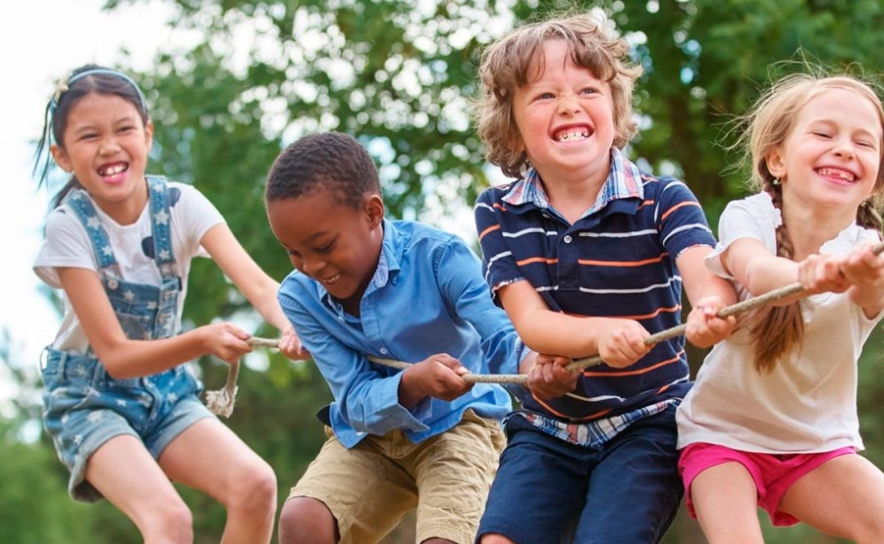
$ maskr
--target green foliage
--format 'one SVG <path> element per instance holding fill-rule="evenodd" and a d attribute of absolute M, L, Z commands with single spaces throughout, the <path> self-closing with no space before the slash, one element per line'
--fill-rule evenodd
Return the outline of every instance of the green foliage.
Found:
<path fill-rule="evenodd" d="M 479 49 L 516 24 L 564 10 L 604 9 L 634 47 L 635 58 L 646 68 L 634 100 L 644 128 L 629 150 L 630 155 L 656 172 L 682 176 L 700 198 L 713 225 L 725 202 L 742 192 L 745 171 L 730 168 L 739 156 L 728 152 L 736 116 L 744 112 L 770 77 L 801 68 L 802 57 L 835 69 L 877 68 L 884 45 L 884 7 L 876 0 L 647 0 L 586 1 L 538 0 L 415 2 L 383 0 L 166 0 L 179 8 L 173 26 L 200 30 L 206 38 L 190 50 L 162 51 L 148 72 L 134 75 L 144 88 L 156 127 L 152 171 L 194 184 L 216 204 L 247 249 L 272 276 L 281 280 L 292 267 L 268 230 L 262 203 L 263 179 L 279 149 L 304 133 L 332 129 L 353 133 L 367 145 L 381 168 L 390 215 L 441 221 L 469 206 L 489 181 L 481 147 L 469 122 L 469 101 L 475 94 L 475 66 Z M 317 451 L 324 437 L 313 413 L 329 400 L 328 389 L 311 363 L 291 363 L 271 354 L 267 372 L 244 370 L 231 427 L 277 470 L 282 498 Z M 44 446 L 1 442 L 0 542 L 39 542 L 74 542 L 94 528 L 76 505 L 77 522 L 56 501 L 67 501 L 56 475 Z M 185 318 L 193 324 L 241 316 L 247 305 L 212 263 L 195 262 Z M 863 431 L 872 461 L 884 464 L 884 422 L 872 402 L 883 394 L 880 334 L 867 346 L 860 395 Z M 221 508 L 199 494 L 184 492 L 194 510 L 200 541 L 217 539 L 224 521 Z M 114 542 L 134 541 L 130 524 L 111 509 L 100 506 L 101 532 Z M 680 516 L 666 542 L 702 542 L 694 522 Z M 227 367 L 204 359 L 200 364 L 208 388 L 221 387 Z M 811 542 L 807 528 L 770 532 L 769 542 Z M 47 519 L 69 520 L 62 540 Z M 108 10 L 139 0 L 108 0 Z M 41 497 L 40 504 L 28 503 L 28 494 Z M 266 337 L 277 333 L 265 327 L 257 332 Z"/>

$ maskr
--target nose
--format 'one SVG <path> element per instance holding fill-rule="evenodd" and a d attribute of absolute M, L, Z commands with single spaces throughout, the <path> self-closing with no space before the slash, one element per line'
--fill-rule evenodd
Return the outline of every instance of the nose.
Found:
<path fill-rule="evenodd" d="M 579 102 L 576 95 L 572 93 L 565 93 L 560 96 L 558 102 L 558 109 L 560 113 L 576 113 L 579 109 Z"/>
<path fill-rule="evenodd" d="M 120 148 L 115 139 L 113 138 L 104 139 L 99 147 L 99 154 L 106 156 L 111 155 L 117 152 Z"/>
<path fill-rule="evenodd" d="M 840 157 L 849 158 L 853 158 L 855 154 L 854 144 L 849 137 L 839 137 L 835 142 L 834 149 L 834 153 Z"/>
<path fill-rule="evenodd" d="M 302 256 L 300 260 L 300 270 L 308 276 L 315 278 L 320 277 L 319 274 L 325 266 L 324 260 L 315 256 Z"/>

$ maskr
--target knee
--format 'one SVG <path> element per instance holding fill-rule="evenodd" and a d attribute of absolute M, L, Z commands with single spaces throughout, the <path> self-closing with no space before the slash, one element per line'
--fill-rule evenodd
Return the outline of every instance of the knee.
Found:
<path fill-rule="evenodd" d="M 257 460 L 236 473 L 230 492 L 229 508 L 244 509 L 275 512 L 277 496 L 277 480 L 271 467 L 262 460 Z"/>
<path fill-rule="evenodd" d="M 152 542 L 189 543 L 193 542 L 193 522 L 192 513 L 182 501 L 164 501 L 156 506 L 152 520 L 143 529 L 145 542 Z"/>
<path fill-rule="evenodd" d="M 294 497 L 285 502 L 280 513 L 279 522 L 279 544 L 326 543 L 332 544 L 338 541 L 336 522 L 330 510 L 319 500 L 308 497 Z"/>

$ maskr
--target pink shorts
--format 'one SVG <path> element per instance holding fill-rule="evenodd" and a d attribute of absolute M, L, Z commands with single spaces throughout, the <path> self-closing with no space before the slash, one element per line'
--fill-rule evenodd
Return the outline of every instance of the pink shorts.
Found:
<path fill-rule="evenodd" d="M 686 491 L 686 505 L 691 516 L 696 518 L 691 498 L 690 487 L 693 479 L 705 470 L 727 462 L 737 462 L 744 466 L 751 476 L 757 489 L 758 497 L 758 505 L 768 513 L 774 526 L 787 526 L 796 524 L 800 520 L 778 509 L 782 497 L 797 480 L 831 459 L 845 454 L 855 454 L 854 447 L 845 447 L 829 452 L 802 454 L 773 454 L 746 452 L 708 443 L 696 443 L 688 446 L 681 451 L 678 468 L 683 480 Z"/>

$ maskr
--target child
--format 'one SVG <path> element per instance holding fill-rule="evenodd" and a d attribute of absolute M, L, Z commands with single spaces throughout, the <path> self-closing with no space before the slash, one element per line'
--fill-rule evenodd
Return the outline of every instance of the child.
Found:
<path fill-rule="evenodd" d="M 715 347 L 700 368 L 696 385 L 677 412 L 681 470 L 687 493 L 687 502 L 710 542 L 763 543 L 756 504 L 768 512 L 774 525 L 792 525 L 800 520 L 837 537 L 868 544 L 884 542 L 884 474 L 855 451 L 862 449 L 856 405 L 857 360 L 884 307 L 884 257 L 876 256 L 869 247 L 881 240 L 880 206 L 882 198 L 884 143 L 884 110 L 874 91 L 856 78 L 793 75 L 774 85 L 747 117 L 750 124 L 746 136 L 757 194 L 729 204 L 721 217 L 719 246 L 706 262 L 718 274 L 735 282 L 742 298 L 756 296 L 799 280 L 811 296 L 804 301 L 787 300 L 759 311 L 729 339 Z"/>
<path fill-rule="evenodd" d="M 378 172 L 368 152 L 352 137 L 337 132 L 306 136 L 283 151 L 269 171 L 266 192 L 267 213 L 272 232 L 288 253 L 296 270 L 283 281 L 278 300 L 333 391 L 334 402 L 324 414 L 328 441 L 289 495 L 280 515 L 280 543 L 369 543 L 378 541 L 411 509 L 417 506 L 417 542 L 471 544 L 504 439 L 498 420 L 511 409 L 509 397 L 500 386 L 480 384 L 470 387 L 461 376 L 468 372 L 515 372 L 524 349 L 505 314 L 491 302 L 478 258 L 458 237 L 412 221 L 386 221 Z M 369 362 L 369 355 L 415 363 L 403 371 Z"/>
<path fill-rule="evenodd" d="M 474 211 L 486 267 L 486 279 L 527 346 L 540 353 L 556 354 L 529 371 L 532 394 L 505 423 L 508 440 L 479 530 L 482 543 L 514 543 L 559 542 L 569 526 L 576 526 L 576 542 L 658 543 L 676 513 L 681 494 L 677 471 L 675 408 L 690 386 L 683 339 L 669 340 L 650 348 L 643 342 L 649 335 L 680 324 L 682 282 L 694 308 L 688 322 L 688 340 L 707 347 L 729 333 L 734 321 L 715 318 L 716 311 L 735 300 L 733 288 L 704 269 L 703 259 L 715 243 L 698 202 L 683 182 L 641 174 L 621 151 L 635 131 L 630 105 L 633 85 L 641 70 L 626 61 L 627 43 L 606 35 L 603 21 L 581 15 L 521 26 L 486 49 L 480 67 L 482 93 L 478 106 L 478 133 L 487 147 L 487 158 L 517 182 L 482 192 Z M 570 359 L 598 353 L 607 365 L 585 369 L 577 379 L 562 368 Z"/>
<path fill-rule="evenodd" d="M 61 330 L 47 351 L 44 366 L 44 424 L 62 460 L 71 472 L 68 489 L 73 498 L 89 502 L 105 497 L 136 524 L 146 543 L 192 543 L 191 514 L 170 481 L 177 481 L 204 491 L 226 506 L 228 515 L 223 543 L 267 543 L 271 539 L 276 503 L 276 482 L 272 469 L 202 405 L 197 396 L 202 386 L 182 363 L 210 353 L 232 364 L 250 350 L 249 334 L 231 323 L 219 322 L 179 334 L 190 261 L 204 248 L 267 321 L 286 331 L 286 346 L 298 344 L 274 297 L 278 285 L 248 256 L 214 207 L 193 187 L 144 174 L 153 131 L 142 92 L 128 76 L 113 70 L 87 64 L 59 85 L 50 103 L 40 150 L 49 144 L 52 157 L 72 178 L 59 194 L 47 220 L 44 242 L 34 266 L 36 274 L 50 286 L 63 289 L 65 308 Z M 290 346 L 286 355 L 305 357 Z"/>

